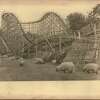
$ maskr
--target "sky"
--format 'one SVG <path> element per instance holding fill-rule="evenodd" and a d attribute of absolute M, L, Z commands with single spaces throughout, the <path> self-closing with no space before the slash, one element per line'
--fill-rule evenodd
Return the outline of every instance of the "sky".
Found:
<path fill-rule="evenodd" d="M 51 11 L 56 13 L 62 17 L 62 18 L 66 18 L 67 15 L 74 12 L 80 12 L 86 15 L 87 14 L 89 13 L 96 4 L 100 4 L 100 0 L 0 0 L 0 11 L 3 12 L 1 11 L 7 12 L 11 12 L 15 14 L 21 22 L 27 22 L 39 20 L 45 13 Z"/>

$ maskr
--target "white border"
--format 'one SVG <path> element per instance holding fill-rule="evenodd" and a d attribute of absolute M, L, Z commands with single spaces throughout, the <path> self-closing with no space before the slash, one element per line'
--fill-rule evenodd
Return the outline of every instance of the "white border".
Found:
<path fill-rule="evenodd" d="M 10 82 L 0 82 L 0 100 L 1 98 L 4 99 L 66 99 L 64 98 L 69 99 L 97 99 L 99 98 L 100 100 L 100 81 L 33 81 L 31 82 L 27 81 L 27 82 L 25 81 L 21 82 L 23 81 L 17 82 L 19 81 L 12 82 L 8 81 Z"/>

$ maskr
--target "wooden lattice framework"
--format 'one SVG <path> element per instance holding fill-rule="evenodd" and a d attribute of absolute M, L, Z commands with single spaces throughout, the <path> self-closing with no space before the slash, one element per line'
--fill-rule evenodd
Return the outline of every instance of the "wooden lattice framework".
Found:
<path fill-rule="evenodd" d="M 28 42 L 23 36 L 24 32 L 18 19 L 14 14 L 10 13 L 4 13 L 2 14 L 1 27 L 1 34 L 0 34 L 2 42 L 3 42 L 7 50 L 8 51 L 14 55 L 18 56 L 22 56 L 23 51 L 24 53 L 23 47 L 24 49 L 24 44 L 25 46 Z"/>
<path fill-rule="evenodd" d="M 100 61 L 100 20 L 98 20 L 94 23 L 88 24 L 88 25 L 84 27 L 80 30 L 80 34 L 83 36 L 81 38 L 77 38 L 73 43 L 71 49 L 66 56 L 64 60 L 65 61 L 72 61 L 77 65 L 79 66 L 80 64 L 84 65 L 84 64 L 92 62 L 99 63 L 100 63 L 99 59 Z"/>
<path fill-rule="evenodd" d="M 28 32 L 32 34 L 38 34 L 38 36 L 35 41 L 35 44 L 37 44 L 35 47 L 36 51 L 36 55 L 39 53 L 37 53 L 38 51 L 36 50 L 39 50 L 39 44 L 40 46 L 45 43 L 46 47 L 44 48 L 49 48 L 51 52 L 55 52 L 55 49 L 54 44 L 58 44 L 59 46 L 57 51 L 63 52 L 62 51 L 62 45 L 61 45 L 63 41 L 63 38 L 66 38 L 66 40 L 70 41 L 67 39 L 68 35 L 66 31 L 66 26 L 64 22 L 61 18 L 61 17 L 57 15 L 57 14 L 53 12 L 48 12 L 50 13 L 46 13 L 40 20 L 33 22 L 24 23 L 20 24 L 22 25 L 22 27 L 26 33 Z M 54 41 L 58 40 L 57 41 L 57 42 Z"/>

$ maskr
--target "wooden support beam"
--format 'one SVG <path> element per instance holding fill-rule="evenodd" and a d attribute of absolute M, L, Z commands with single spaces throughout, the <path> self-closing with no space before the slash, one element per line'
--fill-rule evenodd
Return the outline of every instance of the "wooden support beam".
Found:
<path fill-rule="evenodd" d="M 95 42 L 94 46 L 95 50 L 95 59 L 99 58 L 98 57 L 98 52 L 99 54 L 98 49 L 97 40 L 98 42 L 97 38 L 96 29 L 96 25 L 95 23 L 93 28 L 94 32 Z"/>
<path fill-rule="evenodd" d="M 35 41 L 36 46 L 35 44 L 35 55 L 37 58 L 38 52 L 38 47 L 37 38 Z"/>
<path fill-rule="evenodd" d="M 78 33 L 78 39 L 81 39 L 81 35 L 79 30 Z"/>
<path fill-rule="evenodd" d="M 11 51 L 10 50 L 7 44 L 4 39 L 0 36 L 0 38 L 2 42 L 5 47 L 7 52 Z"/>
<path fill-rule="evenodd" d="M 59 37 L 59 51 L 61 54 L 62 50 L 62 44 L 61 46 L 62 40 L 60 35 Z"/>

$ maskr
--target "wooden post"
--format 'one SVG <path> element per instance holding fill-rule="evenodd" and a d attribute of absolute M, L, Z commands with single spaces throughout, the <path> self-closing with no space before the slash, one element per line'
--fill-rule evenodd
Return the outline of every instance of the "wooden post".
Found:
<path fill-rule="evenodd" d="M 95 42 L 94 47 L 96 52 L 95 53 L 95 57 L 97 60 L 98 56 L 98 51 L 97 42 L 98 40 L 97 39 L 96 28 L 96 24 L 94 24 L 94 28 L 93 26 L 94 30 L 94 32 Z"/>
<path fill-rule="evenodd" d="M 31 33 L 31 24 L 29 22 L 29 33 Z"/>
<path fill-rule="evenodd" d="M 9 52 L 9 48 L 7 44 L 1 36 L 0 37 L 0 38 L 7 51 L 8 52 Z"/>
<path fill-rule="evenodd" d="M 76 39 L 76 33 L 74 31 L 74 39 Z"/>
<path fill-rule="evenodd" d="M 96 26 L 95 23 L 93 29 L 94 27 L 94 33 L 95 43 L 94 47 L 96 48 L 97 44 L 96 45 L 97 40 L 96 31 Z"/>
<path fill-rule="evenodd" d="M 61 43 L 62 39 L 61 41 L 61 36 L 59 36 L 59 50 L 60 54 L 62 51 L 62 47 Z"/>
<path fill-rule="evenodd" d="M 35 50 L 36 54 L 35 55 L 37 58 L 37 52 L 38 48 L 37 43 L 37 38 L 35 42 L 36 43 Z"/>
<path fill-rule="evenodd" d="M 28 49 L 28 56 L 27 54 L 28 58 L 30 54 L 30 46 Z"/>
<path fill-rule="evenodd" d="M 78 31 L 78 39 L 80 39 L 81 38 L 80 33 L 80 31 Z"/>

